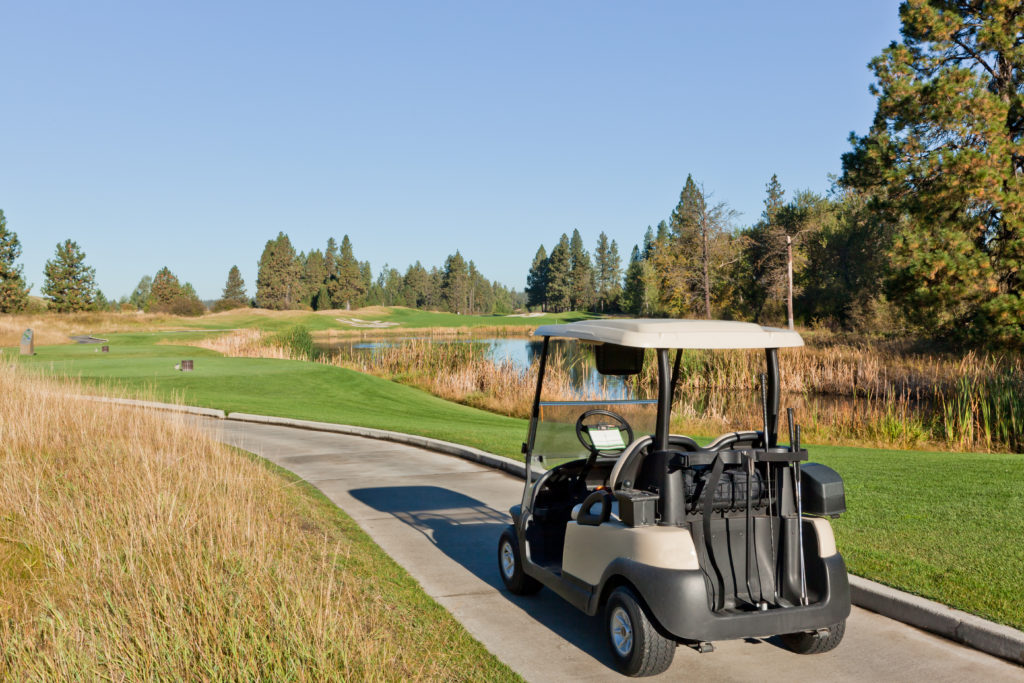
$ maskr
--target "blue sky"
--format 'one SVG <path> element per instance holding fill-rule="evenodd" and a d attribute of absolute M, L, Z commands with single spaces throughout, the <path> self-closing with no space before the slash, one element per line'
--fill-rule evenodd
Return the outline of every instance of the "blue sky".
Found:
<path fill-rule="evenodd" d="M 758 220 L 766 182 L 776 172 L 788 193 L 804 187 L 824 193 L 853 132 L 865 133 L 874 111 L 867 62 L 898 35 L 897 1 L 823 2 L 371 2 L 40 2 L 0 2 L 0 207 L 22 242 L 25 276 L 39 291 L 44 263 L 64 238 L 78 241 L 108 298 L 129 294 L 140 278 L 166 265 L 205 298 L 218 298 L 231 265 L 238 264 L 252 294 L 259 257 L 267 240 L 284 230 L 298 249 L 323 248 L 329 236 L 351 235 L 358 259 L 371 261 L 375 275 L 385 262 L 402 270 L 414 260 L 436 266 L 458 248 L 490 278 L 521 289 L 536 247 L 578 227 L 591 251 L 601 230 L 619 242 L 624 258 L 649 225 L 669 216 L 688 173 L 739 212 L 738 227 Z"/>

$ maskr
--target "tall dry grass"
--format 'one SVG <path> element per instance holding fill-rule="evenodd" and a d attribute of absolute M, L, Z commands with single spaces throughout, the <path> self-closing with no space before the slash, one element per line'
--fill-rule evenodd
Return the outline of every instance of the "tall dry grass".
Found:
<path fill-rule="evenodd" d="M 211 441 L 183 418 L 73 398 L 77 388 L 0 366 L 0 544 L 0 680 L 337 680 L 472 679 L 508 675 L 450 616 L 424 596 L 413 581 L 362 534 L 349 519 L 252 459 Z"/>

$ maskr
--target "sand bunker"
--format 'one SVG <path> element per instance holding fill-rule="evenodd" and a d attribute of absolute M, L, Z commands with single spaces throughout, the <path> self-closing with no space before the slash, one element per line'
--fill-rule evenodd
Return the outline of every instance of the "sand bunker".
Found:
<path fill-rule="evenodd" d="M 542 312 L 532 312 L 530 313 L 510 314 L 505 317 L 516 317 L 529 318 L 540 317 L 546 314 Z"/>

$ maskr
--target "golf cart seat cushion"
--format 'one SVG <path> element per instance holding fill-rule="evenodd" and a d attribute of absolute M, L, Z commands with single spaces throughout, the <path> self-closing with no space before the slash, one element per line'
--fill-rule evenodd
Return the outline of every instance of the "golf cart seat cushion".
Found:
<path fill-rule="evenodd" d="M 610 521 L 620 522 L 619 509 L 619 502 L 616 500 L 611 503 L 611 508 Z M 578 503 L 572 508 L 571 515 L 571 520 L 574 521 L 577 519 L 582 507 L 582 503 Z M 600 511 L 600 502 L 596 502 L 591 505 L 591 513 L 597 513 Z"/>

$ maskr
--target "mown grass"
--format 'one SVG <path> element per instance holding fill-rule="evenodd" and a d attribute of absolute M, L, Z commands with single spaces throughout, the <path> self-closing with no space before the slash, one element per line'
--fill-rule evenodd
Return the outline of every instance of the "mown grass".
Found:
<path fill-rule="evenodd" d="M 1024 532 L 1024 457 L 1014 455 L 923 452 L 816 445 L 811 458 L 835 467 L 846 479 L 849 512 L 835 523 L 840 547 L 854 573 L 1023 629 L 1024 609 L 1020 600 L 1020 576 L 1024 576 L 1024 547 L 1018 540 Z M 201 348 L 143 345 L 144 338 L 113 339 L 109 357 L 86 347 L 45 348 L 25 363 L 38 369 L 76 375 L 99 385 L 152 391 L 161 398 L 182 397 L 187 403 L 230 410 L 361 425 L 441 438 L 516 458 L 526 434 L 526 420 L 501 416 L 445 401 L 417 389 L 341 368 L 297 361 L 221 357 Z M 173 363 L 188 357 L 196 358 L 195 373 L 174 372 Z"/>
<path fill-rule="evenodd" d="M 77 388 L 3 366 L 0 373 L 0 531 L 0 680 L 516 680 L 516 675 L 492 656 L 336 507 L 310 487 L 258 459 L 213 442 L 186 421 L 141 410 L 76 400 Z"/>

